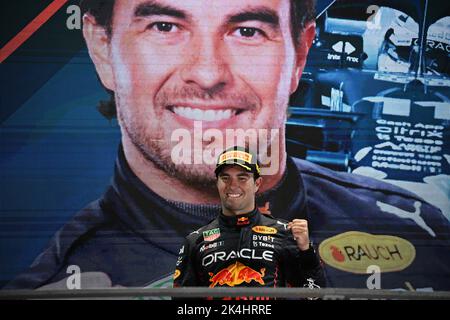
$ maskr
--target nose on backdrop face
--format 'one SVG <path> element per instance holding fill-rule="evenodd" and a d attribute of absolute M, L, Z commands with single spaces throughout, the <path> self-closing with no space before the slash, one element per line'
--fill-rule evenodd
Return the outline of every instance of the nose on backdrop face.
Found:
<path fill-rule="evenodd" d="M 185 53 L 185 61 L 181 71 L 181 77 L 184 82 L 191 85 L 195 85 L 204 90 L 208 90 L 214 92 L 222 88 L 231 83 L 232 77 L 229 64 L 229 59 L 227 51 L 222 43 L 220 39 L 214 39 L 212 35 L 201 35 L 192 40 L 192 45 L 188 52 Z"/>

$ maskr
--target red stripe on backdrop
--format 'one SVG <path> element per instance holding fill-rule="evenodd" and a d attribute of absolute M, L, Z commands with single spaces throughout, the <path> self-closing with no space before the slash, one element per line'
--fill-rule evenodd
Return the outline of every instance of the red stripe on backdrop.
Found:
<path fill-rule="evenodd" d="M 0 64 L 13 53 L 28 39 L 46 22 L 65 4 L 66 4 L 68 0 L 55 0 L 49 5 L 34 19 L 23 29 L 2 48 L 0 50 Z"/>

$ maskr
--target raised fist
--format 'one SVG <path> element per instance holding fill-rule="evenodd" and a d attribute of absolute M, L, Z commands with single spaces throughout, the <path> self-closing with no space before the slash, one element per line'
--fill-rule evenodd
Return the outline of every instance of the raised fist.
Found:
<path fill-rule="evenodd" d="M 290 229 L 293 235 L 294 239 L 297 243 L 298 248 L 302 251 L 309 249 L 309 245 L 310 243 L 309 241 L 308 224 L 307 220 L 303 219 L 294 219 L 294 220 L 288 223 L 288 229 Z"/>

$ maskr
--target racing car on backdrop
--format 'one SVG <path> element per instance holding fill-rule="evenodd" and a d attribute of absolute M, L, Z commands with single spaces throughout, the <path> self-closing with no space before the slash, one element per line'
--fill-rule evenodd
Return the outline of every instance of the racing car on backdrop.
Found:
<path fill-rule="evenodd" d="M 291 97 L 286 130 L 287 149 L 289 154 L 338 170 L 356 173 L 385 180 L 403 187 L 425 198 L 441 209 L 445 216 L 450 220 L 450 143 L 449 139 L 450 111 L 450 4 L 431 0 L 399 1 L 378 0 L 370 1 L 366 0 L 352 1 L 343 0 L 335 2 L 318 17 L 315 37 L 299 88 Z"/>

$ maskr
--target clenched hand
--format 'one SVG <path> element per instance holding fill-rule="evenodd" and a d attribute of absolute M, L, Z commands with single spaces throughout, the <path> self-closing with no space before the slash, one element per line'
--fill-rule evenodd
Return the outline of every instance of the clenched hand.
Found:
<path fill-rule="evenodd" d="M 309 246 L 309 241 L 308 224 L 307 220 L 303 219 L 294 219 L 294 220 L 288 223 L 288 229 L 290 229 L 293 235 L 294 239 L 297 243 L 298 248 L 302 251 L 308 250 Z"/>

